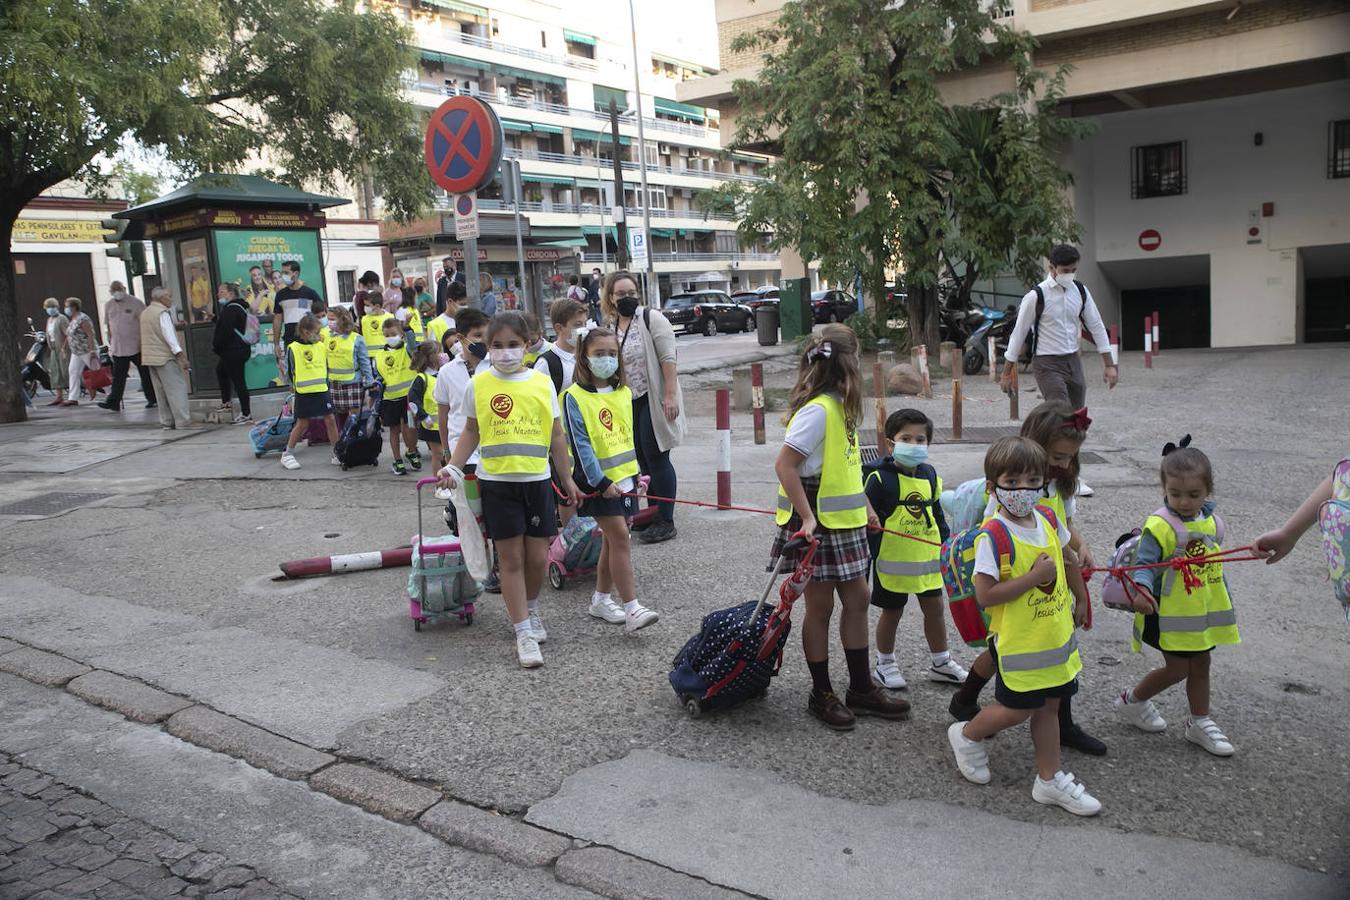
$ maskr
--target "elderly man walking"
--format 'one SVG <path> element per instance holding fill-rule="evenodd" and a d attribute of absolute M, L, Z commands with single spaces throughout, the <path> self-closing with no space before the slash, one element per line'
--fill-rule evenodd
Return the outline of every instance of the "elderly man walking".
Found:
<path fill-rule="evenodd" d="M 170 307 L 172 300 L 169 290 L 163 286 L 152 289 L 150 301 L 140 318 L 140 344 L 142 363 L 149 371 L 156 394 L 160 400 L 158 411 L 161 429 L 193 429 L 188 402 L 188 359 L 179 341 Z"/>
<path fill-rule="evenodd" d="M 146 408 L 155 408 L 157 404 L 154 388 L 148 371 L 141 359 L 140 318 L 145 308 L 144 302 L 129 292 L 120 280 L 111 283 L 111 300 L 105 307 L 110 354 L 112 358 L 113 379 L 108 398 L 97 406 L 114 411 L 121 410 L 125 387 L 131 365 L 135 365 L 141 380 L 142 390 L 147 401 Z"/>

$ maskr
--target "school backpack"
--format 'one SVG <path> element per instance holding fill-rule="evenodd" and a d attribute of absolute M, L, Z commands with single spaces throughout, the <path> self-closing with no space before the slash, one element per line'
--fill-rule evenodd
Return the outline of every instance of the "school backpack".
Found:
<path fill-rule="evenodd" d="M 245 344 L 251 346 L 257 344 L 261 337 L 261 327 L 259 318 L 252 309 L 245 307 L 246 317 L 245 327 L 242 332 L 235 328 L 235 332 Z"/>
<path fill-rule="evenodd" d="M 1105 578 L 1102 591 L 1102 602 L 1107 608 L 1133 612 L 1132 600 L 1137 595 L 1137 587 L 1126 571 L 1117 576 L 1108 571 Z M 1137 564 L 1138 548 L 1142 538 L 1142 530 L 1137 528 L 1118 537 L 1108 570 Z M 1173 529 L 1177 537 L 1176 548 L 1172 558 L 1184 555 L 1186 546 L 1190 539 L 1186 525 L 1164 505 L 1151 514 L 1165 520 Z M 1159 599 L 1161 576 L 1166 570 L 1160 568 L 1152 571 L 1150 589 L 1155 599 Z M 1216 532 L 1214 541 L 1221 546 L 1225 535 L 1226 527 L 1221 517 L 1214 515 Z"/>
<path fill-rule="evenodd" d="M 976 527 L 984 520 L 988 501 L 985 478 L 976 478 L 962 483 L 954 489 L 943 490 L 940 499 L 945 518 L 953 534 L 962 531 Z"/>
<path fill-rule="evenodd" d="M 972 647 L 983 647 L 987 644 L 989 616 L 977 603 L 974 580 L 975 548 L 976 539 L 982 534 L 987 534 L 993 542 L 1000 564 L 1000 578 L 1004 580 L 1010 577 L 1015 554 L 1015 547 L 1006 525 L 994 515 L 975 526 L 953 532 L 940 550 L 940 568 L 952 618 L 962 640 Z M 1054 511 L 1044 504 L 1035 508 L 1047 519 L 1051 528 L 1057 530 L 1059 526 Z"/>
<path fill-rule="evenodd" d="M 549 371 L 549 375 L 553 383 L 556 394 L 561 394 L 563 387 L 564 370 L 561 358 L 551 348 L 540 355 L 540 359 L 544 360 Z"/>
<path fill-rule="evenodd" d="M 581 570 L 594 569 L 598 564 L 603 544 L 602 534 L 593 518 L 585 516 L 574 516 L 560 531 L 556 539 L 561 545 L 563 563 L 566 571 L 571 572 Z"/>
<path fill-rule="evenodd" d="M 1350 568 L 1347 564 L 1347 559 L 1350 555 L 1350 457 L 1346 457 L 1337 465 L 1332 478 L 1332 497 L 1321 504 L 1318 515 L 1324 550 L 1328 563 L 1329 574 L 1336 597 L 1341 602 L 1348 622 L 1350 619 Z"/>
<path fill-rule="evenodd" d="M 1039 323 L 1045 309 L 1045 298 L 1043 290 L 1039 284 L 1033 288 L 1036 295 L 1035 317 L 1031 329 L 1030 338 L 1025 347 L 1022 356 L 1022 361 L 1027 362 L 1034 358 L 1038 341 Z M 1075 279 L 1074 283 L 1080 294 L 1082 305 L 1080 309 L 1079 318 L 1082 334 L 1090 341 L 1095 343 L 1086 326 L 1085 313 L 1088 297 L 1085 285 L 1080 281 Z"/>

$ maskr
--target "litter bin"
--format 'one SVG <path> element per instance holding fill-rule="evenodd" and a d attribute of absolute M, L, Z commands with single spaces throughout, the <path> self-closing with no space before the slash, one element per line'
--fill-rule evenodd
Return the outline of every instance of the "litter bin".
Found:
<path fill-rule="evenodd" d="M 779 312 L 777 304 L 764 304 L 757 309 L 755 314 L 758 343 L 762 346 L 773 346 L 779 342 Z"/>

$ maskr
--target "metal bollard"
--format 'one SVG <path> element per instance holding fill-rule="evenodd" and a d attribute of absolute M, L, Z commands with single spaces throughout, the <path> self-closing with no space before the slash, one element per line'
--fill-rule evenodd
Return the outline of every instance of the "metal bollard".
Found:
<path fill-rule="evenodd" d="M 953 440 L 958 441 L 962 439 L 962 431 L 963 423 L 962 416 L 963 412 L 962 381 L 958 373 L 953 379 L 952 386 L 952 424 L 951 431 Z"/>
<path fill-rule="evenodd" d="M 1152 369 L 1152 317 L 1146 315 L 1144 325 L 1144 364 L 1146 369 Z"/>

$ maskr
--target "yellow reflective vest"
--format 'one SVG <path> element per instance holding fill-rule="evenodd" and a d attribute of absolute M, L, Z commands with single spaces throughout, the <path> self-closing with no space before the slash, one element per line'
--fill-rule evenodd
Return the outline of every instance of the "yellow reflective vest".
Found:
<path fill-rule="evenodd" d="M 612 482 L 619 482 L 626 478 L 635 478 L 639 473 L 634 441 L 631 390 L 625 385 L 608 392 L 589 390 L 576 383 L 564 390 L 564 396 L 571 396 L 582 416 L 590 445 L 605 476 Z"/>
<path fill-rule="evenodd" d="M 438 416 L 439 408 L 434 396 L 434 391 L 437 377 L 436 373 L 423 373 L 424 387 L 419 403 L 422 409 L 427 415 L 429 419 L 419 423 L 419 427 L 438 432 L 439 425 Z"/>
<path fill-rule="evenodd" d="M 942 589 L 940 557 L 940 533 L 930 504 L 942 493 L 942 481 L 937 476 L 932 484 L 927 477 L 898 472 L 898 504 L 883 526 L 890 532 L 896 532 L 922 539 L 915 540 L 884 532 L 875 564 L 879 584 L 888 591 L 904 594 L 918 594 Z M 868 476 L 879 480 L 883 477 L 879 471 L 874 471 Z"/>
<path fill-rule="evenodd" d="M 1055 529 L 1040 511 L 1033 513 L 1048 539 L 1047 546 L 1038 546 L 1024 541 L 1008 529 L 1014 553 L 1011 560 L 1000 558 L 1000 581 L 1006 581 L 1026 574 L 1042 552 L 1054 559 L 1056 570 L 1055 585 L 1049 590 L 1037 585 L 1014 600 L 987 608 L 990 633 L 996 635 L 995 644 L 1000 678 L 1011 691 L 1024 692 L 1058 687 L 1069 683 L 1081 669 L 1073 618 L 1075 600 L 1066 580 L 1062 547 Z M 976 542 L 993 540 L 982 534 Z"/>
<path fill-rule="evenodd" d="M 408 311 L 405 325 L 412 330 L 415 341 L 420 343 L 426 339 L 426 334 L 420 314 L 415 308 L 410 308 Z"/>
<path fill-rule="evenodd" d="M 383 332 L 383 322 L 395 317 L 381 309 L 375 312 L 368 312 L 359 319 L 359 330 L 368 347 L 372 349 L 383 346 L 386 342 Z"/>
<path fill-rule="evenodd" d="M 327 350 L 322 343 L 304 343 L 296 341 L 290 344 L 288 349 L 291 359 L 291 370 L 292 387 L 297 394 L 321 393 L 328 390 Z"/>
<path fill-rule="evenodd" d="M 842 403 L 832 395 L 822 394 L 809 401 L 804 407 L 815 405 L 825 408 L 826 424 L 819 492 L 815 502 L 815 516 L 820 525 L 830 529 L 851 529 L 867 525 L 866 501 L 861 470 L 861 457 L 856 433 L 848 433 Z M 788 522 L 794 509 L 781 484 L 778 491 L 776 522 L 781 526 Z"/>
<path fill-rule="evenodd" d="M 473 377 L 474 406 L 479 433 L 480 468 L 490 475 L 546 475 L 549 471 L 549 458 L 556 398 L 548 375 L 530 370 L 528 379 L 513 381 L 500 377 L 492 366 Z"/>
<path fill-rule="evenodd" d="M 453 322 L 445 318 L 444 315 L 437 315 L 429 321 L 426 328 L 427 334 L 427 339 L 435 341 L 440 348 L 444 350 L 443 340 L 444 336 L 453 326 Z"/>
<path fill-rule="evenodd" d="M 1219 645 L 1240 643 L 1235 613 L 1227 587 L 1221 561 L 1191 566 L 1191 572 L 1201 580 L 1202 586 L 1187 590 L 1181 572 L 1163 568 L 1158 603 L 1158 642 L 1161 650 L 1204 651 Z M 1216 521 L 1213 515 L 1182 523 L 1186 530 L 1184 537 L 1179 536 L 1174 526 L 1158 515 L 1149 515 L 1143 530 L 1160 544 L 1163 561 L 1181 556 L 1198 557 L 1221 552 Z M 1145 616 L 1136 612 L 1132 647 L 1136 652 L 1141 649 Z"/>
<path fill-rule="evenodd" d="M 378 373 L 383 384 L 382 398 L 390 400 L 402 398 L 408 395 L 415 374 L 412 369 L 408 351 L 403 345 L 393 350 L 383 349 L 372 353 Z"/>
<path fill-rule="evenodd" d="M 334 383 L 349 383 L 355 380 L 357 376 L 354 350 L 355 342 L 358 336 L 354 332 L 343 335 L 333 334 L 326 339 L 328 374 L 330 381 Z"/>

